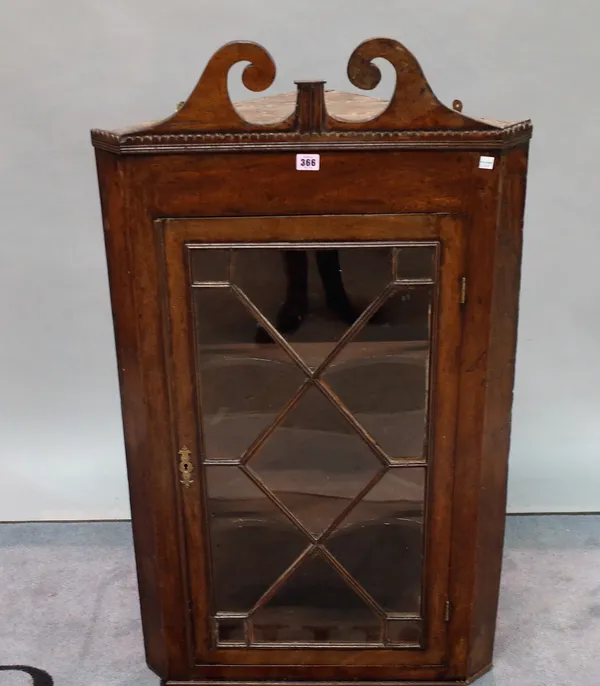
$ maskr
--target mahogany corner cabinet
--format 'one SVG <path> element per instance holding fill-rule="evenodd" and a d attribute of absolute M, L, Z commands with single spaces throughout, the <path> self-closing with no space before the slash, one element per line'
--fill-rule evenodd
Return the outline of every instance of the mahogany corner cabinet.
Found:
<path fill-rule="evenodd" d="M 364 41 L 349 57 L 348 78 L 357 89 L 374 89 L 381 77 L 372 60 L 384 57 L 396 70 L 396 88 L 389 102 L 363 95 L 324 90 L 324 82 L 297 81 L 297 92 L 232 104 L 226 83 L 231 66 L 244 61 L 243 84 L 258 92 L 272 85 L 276 68 L 270 54 L 253 42 L 230 42 L 214 54 L 189 98 L 166 120 L 118 131 L 93 130 L 114 318 L 143 631 L 148 664 L 166 685 L 468 684 L 491 667 L 502 553 L 528 147 L 531 121 L 503 122 L 466 116 L 458 99 L 448 108 L 436 98 L 411 52 L 391 39 Z"/>

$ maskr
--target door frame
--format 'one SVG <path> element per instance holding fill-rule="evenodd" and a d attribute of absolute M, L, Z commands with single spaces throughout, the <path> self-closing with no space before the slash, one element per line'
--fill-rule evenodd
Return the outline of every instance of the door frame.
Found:
<path fill-rule="evenodd" d="M 165 344 L 174 445 L 190 449 L 191 483 L 178 489 L 178 500 L 182 511 L 185 535 L 187 584 L 194 661 L 216 665 L 291 665 L 307 664 L 329 666 L 346 664 L 349 658 L 348 649 L 230 648 L 211 649 L 208 549 L 201 468 L 196 459 L 199 454 L 198 431 L 199 420 L 194 367 L 193 332 L 190 307 L 191 277 L 186 245 L 190 243 L 250 243 L 260 247 L 270 243 L 301 242 L 345 242 L 424 241 L 439 240 L 441 244 L 438 321 L 433 330 L 430 418 L 431 444 L 425 529 L 425 548 L 424 617 L 427 633 L 427 648 L 362 649 L 351 656 L 357 678 L 369 678 L 375 666 L 442 666 L 448 659 L 446 608 L 449 592 L 452 502 L 461 336 L 461 281 L 466 269 L 466 221 L 463 215 L 443 213 L 290 216 L 160 219 L 155 221 L 165 290 Z M 439 389 L 443 389 L 443 403 L 440 399 Z"/>

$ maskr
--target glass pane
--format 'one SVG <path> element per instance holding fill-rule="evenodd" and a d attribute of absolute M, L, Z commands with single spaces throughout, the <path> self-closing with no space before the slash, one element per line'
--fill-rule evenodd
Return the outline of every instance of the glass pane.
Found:
<path fill-rule="evenodd" d="M 256 455 L 250 458 L 248 465 L 313 534 L 319 535 L 367 484 L 382 467 L 381 463 L 364 441 L 330 401 L 316 387 L 311 387 L 302 396 L 283 421 L 267 439 Z"/>
<path fill-rule="evenodd" d="M 296 569 L 264 607 L 259 608 L 253 616 L 254 638 L 255 642 L 309 642 L 324 643 L 381 641 L 382 623 L 376 613 L 344 580 L 330 564 L 318 554 L 313 554 Z"/>
<path fill-rule="evenodd" d="M 294 348 L 312 370 L 319 365 L 347 329 L 392 280 L 392 260 L 390 248 L 346 248 L 342 249 L 277 250 L 273 249 L 242 249 L 234 251 L 233 266 L 233 281 Z M 269 334 L 264 330 L 259 333 L 258 341 L 270 341 Z"/>
<path fill-rule="evenodd" d="M 245 635 L 244 618 L 217 618 L 217 639 L 219 643 L 245 643 Z"/>
<path fill-rule="evenodd" d="M 421 604 L 421 580 L 423 556 L 423 524 L 425 481 L 425 469 L 418 467 L 391 468 L 350 512 L 326 541 L 327 548 L 354 578 L 385 611 L 419 613 Z"/>
<path fill-rule="evenodd" d="M 426 246 L 412 245 L 398 248 L 396 254 L 396 280 L 422 278 L 435 279 L 436 265 L 436 245 Z"/>
<path fill-rule="evenodd" d="M 422 638 L 422 621 L 391 619 L 387 623 L 387 641 L 393 644 L 399 644 L 420 645 Z"/>
<path fill-rule="evenodd" d="M 246 465 L 204 465 L 216 634 L 217 643 L 225 646 L 290 642 L 322 647 L 334 644 L 383 644 L 410 646 L 421 642 L 421 622 L 397 616 L 421 614 L 426 468 L 384 465 L 356 428 L 302 370 L 272 334 L 274 326 L 311 369 L 319 368 L 367 306 L 374 306 L 370 318 L 318 374 L 391 460 L 426 457 L 431 331 L 435 284 L 401 284 L 402 279 L 436 278 L 436 245 L 399 244 L 395 247 L 289 248 L 195 248 L 190 251 L 192 274 L 197 285 L 192 291 L 204 459 L 238 461 L 246 455 Z M 298 563 L 312 542 L 284 511 L 285 507 L 343 566 L 341 573 L 316 546 Z M 264 327 L 258 323 L 253 306 L 272 323 Z M 353 506 L 353 501 L 367 488 L 367 493 Z"/>
<path fill-rule="evenodd" d="M 360 423 L 391 459 L 425 457 L 425 447 L 430 355 L 430 323 L 433 292 L 430 286 L 420 286 L 400 289 L 384 303 L 376 319 L 367 324 L 340 352 L 321 375 Z"/>
<path fill-rule="evenodd" d="M 236 465 L 226 466 L 205 466 L 212 564 L 212 578 L 216 610 L 222 612 L 242 612 L 250 610 L 271 585 L 297 558 L 307 546 L 307 539 L 250 479 Z"/>
<path fill-rule="evenodd" d="M 192 278 L 194 282 L 229 282 L 229 270 L 231 249 L 195 249 L 190 249 L 190 254 Z"/>
<path fill-rule="evenodd" d="M 209 459 L 235 459 L 241 456 L 264 429 L 271 425 L 279 413 L 293 397 L 305 379 L 305 375 L 280 347 L 255 342 L 256 322 L 230 288 L 194 288 L 195 323 L 200 383 L 203 437 L 205 456 Z"/>

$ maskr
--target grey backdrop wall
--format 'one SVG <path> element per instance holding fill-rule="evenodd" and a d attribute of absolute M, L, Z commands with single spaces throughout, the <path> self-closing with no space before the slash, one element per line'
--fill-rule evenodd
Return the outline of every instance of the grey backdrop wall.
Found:
<path fill-rule="evenodd" d="M 600 57 L 597 29 L 600 11 L 590 0 L 505 0 L 501 3 L 429 0 L 323 0 L 319 2 L 219 0 L 22 0 L 0 4 L 1 179 L 2 239 L 0 254 L 0 520 L 127 518 L 127 491 L 107 281 L 93 155 L 87 131 L 93 126 L 112 127 L 165 116 L 187 95 L 213 51 L 231 39 L 254 39 L 269 48 L 278 65 L 278 78 L 270 93 L 291 89 L 294 78 L 327 78 L 329 87 L 347 89 L 344 66 L 354 46 L 368 37 L 383 35 L 400 39 L 416 54 L 435 92 L 446 103 L 462 98 L 467 114 L 505 119 L 533 118 L 535 127 L 530 166 L 509 497 L 509 509 L 514 512 L 600 510 L 600 338 L 597 204 L 600 137 L 597 79 Z M 240 67 L 231 77 L 231 91 L 239 100 L 250 96 L 239 83 Z M 391 91 L 392 70 L 384 68 L 383 96 Z"/>

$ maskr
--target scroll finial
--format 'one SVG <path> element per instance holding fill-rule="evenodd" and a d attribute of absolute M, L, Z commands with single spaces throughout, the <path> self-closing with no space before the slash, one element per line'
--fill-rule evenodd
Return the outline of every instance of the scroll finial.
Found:
<path fill-rule="evenodd" d="M 173 115 L 151 127 L 152 132 L 212 131 L 217 132 L 229 131 L 233 132 L 255 130 L 280 130 L 289 128 L 288 121 L 266 127 L 249 123 L 238 115 L 231 101 L 228 90 L 228 75 L 232 66 L 239 62 L 246 61 L 251 63 L 245 67 L 242 76 L 242 81 L 245 87 L 255 92 L 262 91 L 270 87 L 274 81 L 276 72 L 275 64 L 270 54 L 261 46 L 253 42 L 240 41 L 229 43 L 220 48 L 211 58 L 192 93 L 181 105 Z"/>
<path fill-rule="evenodd" d="M 458 111 L 448 108 L 438 100 L 428 83 L 417 60 L 409 50 L 396 41 L 386 38 L 376 38 L 365 41 L 354 50 L 348 62 L 348 78 L 353 85 L 364 90 L 370 90 L 376 87 L 381 79 L 381 72 L 372 60 L 382 58 L 391 63 L 396 72 L 396 83 L 394 92 L 387 108 L 375 119 L 362 122 L 349 122 L 329 117 L 328 126 L 334 130 L 405 130 L 460 129 L 480 130 L 493 128 L 492 126 L 464 115 Z"/>

